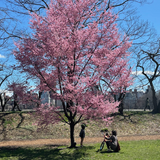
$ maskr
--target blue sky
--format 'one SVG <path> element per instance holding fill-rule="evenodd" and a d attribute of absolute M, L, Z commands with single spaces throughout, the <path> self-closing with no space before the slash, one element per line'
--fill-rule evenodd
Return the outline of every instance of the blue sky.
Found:
<path fill-rule="evenodd" d="M 158 34 L 160 35 L 160 0 L 150 0 L 151 3 L 147 4 L 139 5 L 141 4 L 137 5 L 136 5 L 138 10 L 137 11 L 138 13 L 141 17 L 141 19 L 146 20 L 148 20 L 149 23 L 154 26 Z"/>

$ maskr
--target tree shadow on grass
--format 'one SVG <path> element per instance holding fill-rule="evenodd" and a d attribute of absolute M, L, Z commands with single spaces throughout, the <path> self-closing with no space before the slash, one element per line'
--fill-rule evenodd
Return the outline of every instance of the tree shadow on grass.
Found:
<path fill-rule="evenodd" d="M 88 152 L 86 151 L 93 150 L 94 147 L 92 146 L 86 146 L 81 148 L 77 148 L 69 149 L 65 146 L 59 146 L 49 145 L 51 146 L 36 147 L 38 148 L 33 147 L 29 147 L 25 148 L 21 147 L 1 147 L 0 150 L 0 159 L 2 158 L 6 158 L 11 159 L 11 158 L 19 160 L 27 160 L 32 159 L 32 160 L 36 159 L 41 160 L 58 160 L 62 159 L 69 160 L 74 160 L 79 159 L 88 155 Z"/>

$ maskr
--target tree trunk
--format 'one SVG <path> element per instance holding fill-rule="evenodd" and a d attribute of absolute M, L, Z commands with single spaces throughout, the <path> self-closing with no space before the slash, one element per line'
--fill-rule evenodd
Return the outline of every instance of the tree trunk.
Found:
<path fill-rule="evenodd" d="M 160 113 L 160 101 L 159 101 L 157 109 L 158 109 L 157 112 L 158 113 Z"/>
<path fill-rule="evenodd" d="M 118 110 L 121 115 L 123 115 L 123 108 L 124 110 L 123 104 L 123 100 L 125 96 L 125 94 L 124 93 L 120 93 L 119 98 L 118 96 L 118 100 L 120 103 L 118 107 L 119 109 Z"/>
<path fill-rule="evenodd" d="M 15 111 L 15 104 L 12 108 L 12 111 Z"/>
<path fill-rule="evenodd" d="M 152 91 L 152 99 L 154 108 L 152 112 L 153 113 L 160 113 L 159 105 L 157 103 L 157 99 L 155 90 L 153 84 L 150 82 L 151 87 Z"/>
<path fill-rule="evenodd" d="M 4 110 L 3 105 L 3 101 L 2 94 L 0 94 L 0 105 L 2 108 L 2 113 Z"/>
<path fill-rule="evenodd" d="M 12 109 L 12 111 L 15 111 L 16 105 L 18 110 L 18 111 L 22 111 L 21 110 L 19 107 L 18 103 L 14 100 L 14 105 Z"/>
<path fill-rule="evenodd" d="M 121 115 L 123 115 L 123 108 L 124 110 L 123 106 L 123 102 L 120 102 L 120 104 L 118 108 L 120 108 L 118 110 Z"/>
<path fill-rule="evenodd" d="M 5 108 L 6 107 L 2 105 L 1 108 L 2 106 L 2 112 L 4 112 Z"/>
<path fill-rule="evenodd" d="M 157 99 L 154 95 L 153 98 L 153 104 L 154 108 L 152 112 L 154 113 L 158 113 L 158 110 Z"/>
<path fill-rule="evenodd" d="M 39 108 L 41 104 L 41 100 L 42 92 L 40 90 L 38 96 L 37 108 Z"/>
<path fill-rule="evenodd" d="M 71 146 L 68 148 L 72 148 L 76 147 L 76 144 L 74 140 L 74 129 L 75 125 L 74 122 L 71 122 L 70 125 L 70 136 Z"/>
<path fill-rule="evenodd" d="M 154 105 L 154 109 L 153 109 L 152 113 L 160 113 L 160 102 L 157 106 L 157 98 L 154 99 L 156 100 L 152 99 L 154 100 L 153 105 Z"/>
<path fill-rule="evenodd" d="M 18 111 L 22 111 L 21 110 L 18 104 L 17 103 L 17 107 Z"/>

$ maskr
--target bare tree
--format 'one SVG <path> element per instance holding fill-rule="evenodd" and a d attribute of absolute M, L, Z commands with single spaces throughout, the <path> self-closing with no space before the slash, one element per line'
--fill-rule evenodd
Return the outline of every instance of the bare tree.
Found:
<path fill-rule="evenodd" d="M 138 53 L 137 58 L 138 56 L 137 65 L 137 69 L 141 69 L 142 73 L 145 77 L 145 81 L 146 80 L 148 81 L 145 83 L 149 83 L 150 86 L 152 91 L 152 97 L 153 107 L 154 105 L 153 113 L 160 113 L 160 100 L 159 103 L 156 94 L 156 90 L 158 89 L 154 86 L 156 85 L 155 82 L 160 76 L 160 41 L 157 42 L 154 43 L 153 42 L 148 50 L 143 50 L 143 49 Z"/>
<path fill-rule="evenodd" d="M 6 105 L 7 103 L 10 99 L 10 97 L 6 96 L 6 93 L 5 92 L 1 92 L 0 95 L 0 99 L 1 109 L 2 107 L 1 111 L 4 112 L 5 110 Z"/>
<path fill-rule="evenodd" d="M 8 68 L 3 64 L 1 64 L 0 77 L 0 89 L 5 82 L 6 84 L 6 82 L 11 75 L 13 74 L 13 70 L 9 68 Z M 5 109 L 5 107 L 8 101 L 9 101 L 9 97 L 7 97 L 5 91 L 2 90 L 0 93 L 0 104 L 2 108 L 2 113 Z"/>
<path fill-rule="evenodd" d="M 29 12 L 34 12 L 38 14 L 39 14 L 44 11 L 42 10 L 45 9 L 49 9 L 49 5 L 48 5 L 50 1 L 51 0 L 6 0 L 8 7 L 9 5 L 10 11 L 20 14 L 29 15 Z"/>

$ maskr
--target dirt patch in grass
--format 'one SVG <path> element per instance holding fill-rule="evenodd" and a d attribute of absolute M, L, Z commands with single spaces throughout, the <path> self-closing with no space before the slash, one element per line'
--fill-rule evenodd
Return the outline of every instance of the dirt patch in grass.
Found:
<path fill-rule="evenodd" d="M 64 145 L 69 146 L 70 144 L 70 139 L 64 138 L 62 139 L 41 139 L 31 140 L 15 141 L 6 141 L 0 142 L 0 147 L 23 147 L 32 146 L 36 147 L 45 146 L 52 146 L 58 147 L 56 146 Z M 122 141 L 128 141 L 145 140 L 156 140 L 160 139 L 160 135 L 148 135 L 142 136 L 139 135 L 135 136 L 119 136 L 118 138 L 119 142 Z M 84 140 L 84 145 L 92 144 L 96 143 L 100 143 L 103 141 L 103 137 L 86 137 Z M 77 143 L 77 146 L 80 146 L 80 138 L 75 138 L 75 142 Z"/>

